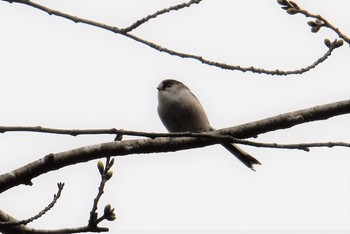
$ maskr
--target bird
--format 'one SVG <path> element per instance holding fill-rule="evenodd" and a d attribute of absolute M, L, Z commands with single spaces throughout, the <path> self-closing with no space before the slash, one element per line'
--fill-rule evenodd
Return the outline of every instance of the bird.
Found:
<path fill-rule="evenodd" d="M 168 132 L 191 132 L 198 133 L 211 131 L 215 130 L 209 123 L 207 116 L 201 104 L 197 98 L 186 85 L 179 81 L 172 79 L 165 79 L 157 86 L 158 92 L 158 105 L 157 109 L 159 117 Z M 245 165 L 252 170 L 255 171 L 254 166 L 256 164 L 261 164 L 258 160 L 234 144 L 228 143 L 221 143 L 225 148 L 235 156 Z"/>

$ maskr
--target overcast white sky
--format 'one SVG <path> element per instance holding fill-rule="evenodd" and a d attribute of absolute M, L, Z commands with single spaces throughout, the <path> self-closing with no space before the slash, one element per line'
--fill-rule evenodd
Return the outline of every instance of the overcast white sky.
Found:
<path fill-rule="evenodd" d="M 157 115 L 157 85 L 162 79 L 171 78 L 180 80 L 192 89 L 206 110 L 212 125 L 219 129 L 287 112 L 349 98 L 350 51 L 348 44 L 335 51 L 330 59 L 306 74 L 284 77 L 279 77 L 223 70 L 207 66 L 193 60 L 174 57 L 154 50 L 122 36 L 46 14 L 30 7 L 0 1 L 0 75 L 1 81 L 0 104 L 1 110 L 0 125 L 40 126 L 59 128 L 119 128 L 144 131 L 161 132 L 165 131 Z M 350 158 L 348 148 L 314 149 L 309 152 L 243 147 L 263 163 L 253 173 L 218 145 L 205 148 L 164 154 L 134 155 L 116 158 L 113 178 L 108 184 L 100 206 L 110 203 L 116 208 L 117 218 L 114 222 L 101 224 L 110 227 L 111 233 L 120 233 L 241 232 L 350 232 Z M 180 52 L 192 53 L 210 59 L 242 66 L 254 66 L 269 69 L 297 69 L 311 64 L 327 50 L 322 41 L 326 38 L 335 39 L 335 34 L 323 29 L 318 34 L 312 34 L 303 16 L 291 16 L 282 11 L 276 1 L 223 1 L 205 0 L 201 4 L 159 17 L 136 29 L 133 34 Z M 40 228 L 55 228 L 79 226 L 86 224 L 99 181 L 99 175 L 94 161 L 47 174 L 34 179 L 32 187 L 21 186 L 1 194 L 0 208 L 19 219 L 25 219 L 35 214 L 48 204 L 56 190 L 56 182 L 66 182 L 62 197 L 52 211 L 30 226 Z M 1 173 L 8 172 L 53 152 L 59 152 L 82 146 L 113 140 L 114 136 L 84 136 L 76 137 L 26 133 L 6 133 L 0 135 Z M 183 1 L 77 0 L 46 1 L 42 0 L 42 4 L 71 14 L 119 27 L 124 27 L 153 12 Z M 259 136 L 258 141 L 285 143 L 341 141 L 350 142 L 350 116 L 343 116 L 304 125 Z M 350 0 L 324 0 L 314 1 L 298 0 L 299 5 L 326 18 L 350 36 Z"/>

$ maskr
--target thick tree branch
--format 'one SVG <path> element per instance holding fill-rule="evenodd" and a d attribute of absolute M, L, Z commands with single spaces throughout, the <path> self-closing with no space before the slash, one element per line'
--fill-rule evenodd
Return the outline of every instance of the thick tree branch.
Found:
<path fill-rule="evenodd" d="M 337 48 L 337 46 L 329 46 L 327 50 L 324 55 L 319 58 L 312 64 L 303 68 L 292 70 L 284 71 L 279 69 L 269 70 L 261 68 L 257 68 L 252 66 L 248 67 L 242 67 L 238 65 L 232 65 L 216 61 L 212 61 L 201 56 L 185 53 L 179 52 L 163 47 L 152 42 L 131 34 L 127 32 L 130 31 L 130 28 L 123 29 L 105 24 L 82 18 L 58 11 L 28 0 L 1 0 L 13 3 L 18 3 L 27 5 L 45 12 L 50 15 L 54 15 L 60 17 L 70 20 L 76 23 L 81 23 L 89 25 L 110 31 L 114 33 L 122 35 L 136 41 L 140 43 L 148 46 L 158 51 L 182 58 L 187 58 L 196 60 L 202 63 L 207 65 L 216 67 L 227 70 L 236 70 L 244 72 L 251 72 L 261 74 L 285 76 L 286 75 L 298 74 L 302 74 L 309 71 L 327 59 L 331 54 L 333 50 Z M 141 23 L 147 22 L 147 17 L 152 18 L 152 15 L 139 20 Z M 166 9 L 160 11 L 162 14 L 168 11 Z M 191 2 L 197 3 L 200 1 L 190 1 L 189 6 Z M 140 25 L 136 21 L 136 28 Z M 161 13 L 155 13 L 154 16 L 158 15 Z M 168 8 L 168 9 L 172 9 L 172 7 Z M 129 27 L 135 27 L 134 25 Z M 179 7 L 180 9 L 184 7 Z"/>
<path fill-rule="evenodd" d="M 24 225 L 20 225 L 18 226 L 11 227 L 1 226 L 0 229 L 1 233 L 8 234 L 6 233 L 13 234 L 21 234 L 24 232 L 22 231 L 28 228 Z M 18 222 L 20 221 L 1 210 L 0 211 L 0 221 L 5 222 Z"/>
<path fill-rule="evenodd" d="M 132 154 L 140 154 L 175 151 L 207 146 L 223 142 L 215 138 L 193 138 L 185 137 L 171 138 L 159 137 L 154 139 L 144 139 L 120 141 L 91 145 L 63 152 L 48 155 L 27 165 L 0 176 L 0 193 L 8 189 L 21 184 L 29 184 L 33 178 L 50 171 L 57 170 L 63 167 L 100 158 L 114 156 L 122 156 Z M 227 135 L 238 138 L 244 138 L 253 137 L 266 132 L 289 128 L 296 125 L 313 121 L 321 120 L 340 115 L 350 113 L 350 100 L 337 102 L 288 113 L 261 120 L 254 122 L 244 124 L 234 127 L 213 131 L 212 134 L 221 135 Z"/>
<path fill-rule="evenodd" d="M 263 133 L 274 131 L 280 129 L 284 129 L 292 127 L 296 125 L 313 121 L 324 120 L 332 117 L 350 113 L 350 100 L 346 100 L 323 105 L 321 105 L 297 111 L 291 112 L 268 118 L 254 122 L 248 123 L 234 127 L 227 128 L 219 130 L 221 135 L 229 135 L 238 138 L 247 138 L 256 136 Z"/>

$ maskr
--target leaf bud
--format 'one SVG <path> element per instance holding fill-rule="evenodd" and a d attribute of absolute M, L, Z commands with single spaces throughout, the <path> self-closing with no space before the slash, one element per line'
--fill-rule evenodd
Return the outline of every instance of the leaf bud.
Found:
<path fill-rule="evenodd" d="M 335 45 L 336 48 L 341 47 L 343 44 L 344 43 L 343 40 L 336 40 Z"/>
<path fill-rule="evenodd" d="M 104 165 L 102 161 L 98 161 L 97 166 L 100 173 L 102 176 L 104 169 Z"/>
<path fill-rule="evenodd" d="M 331 44 L 330 40 L 326 38 L 325 40 L 324 38 L 324 43 L 329 49 L 331 45 Z"/>
<path fill-rule="evenodd" d="M 317 25 L 316 22 L 312 21 L 310 21 L 306 23 L 311 27 L 315 27 Z"/>
<path fill-rule="evenodd" d="M 319 25 L 317 25 L 311 28 L 311 32 L 316 33 L 320 30 L 321 26 Z"/>
<path fill-rule="evenodd" d="M 285 0 L 277 0 L 277 3 L 281 5 L 285 5 L 284 6 L 288 5 L 288 2 Z"/>
<path fill-rule="evenodd" d="M 113 171 L 108 171 L 106 175 L 106 179 L 108 180 L 112 178 L 111 177 L 113 176 Z"/>
<path fill-rule="evenodd" d="M 105 218 L 109 221 L 112 221 L 116 219 L 116 216 L 114 212 L 114 208 L 112 208 L 110 204 L 109 204 L 105 206 L 104 210 L 104 214 Z"/>
<path fill-rule="evenodd" d="M 300 8 L 297 3 L 296 3 L 293 1 L 289 1 L 289 2 L 294 8 L 299 9 L 300 9 Z"/>
<path fill-rule="evenodd" d="M 291 7 L 293 8 L 288 8 L 287 11 L 288 14 L 293 15 L 299 13 L 299 11 L 295 8 Z"/>

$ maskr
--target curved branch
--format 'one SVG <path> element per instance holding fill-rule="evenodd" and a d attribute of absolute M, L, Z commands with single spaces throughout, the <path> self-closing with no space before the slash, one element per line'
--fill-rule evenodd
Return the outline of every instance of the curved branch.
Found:
<path fill-rule="evenodd" d="M 120 141 L 111 142 L 87 146 L 63 152 L 48 155 L 27 165 L 0 176 L 0 193 L 20 184 L 29 184 L 31 179 L 50 171 L 57 170 L 63 167 L 100 158 L 114 156 L 122 156 L 132 154 L 141 154 L 176 151 L 201 147 L 222 143 L 222 141 L 215 138 L 194 138 L 184 137 L 170 138 L 160 137 L 155 139 L 144 139 Z M 219 135 L 227 135 L 238 138 L 244 138 L 253 137 L 266 132 L 289 128 L 296 125 L 313 121 L 321 120 L 340 115 L 350 113 L 350 100 L 323 105 L 288 113 L 257 121 L 240 125 L 239 126 L 213 131 L 212 134 Z"/>
<path fill-rule="evenodd" d="M 293 15 L 300 13 L 306 17 L 308 17 L 316 19 L 315 23 L 311 21 L 308 23 L 311 28 L 311 31 L 315 33 L 318 32 L 321 27 L 326 27 L 330 29 L 335 32 L 338 36 L 338 37 L 343 39 L 345 41 L 350 45 L 350 38 L 348 37 L 343 33 L 336 27 L 323 17 L 320 15 L 311 13 L 306 10 L 301 8 L 299 5 L 292 1 L 286 0 L 277 0 L 277 1 L 288 14 Z"/>
<path fill-rule="evenodd" d="M 292 70 L 285 71 L 277 69 L 269 70 L 261 68 L 252 67 L 242 67 L 238 65 L 232 65 L 216 61 L 212 61 L 201 56 L 185 53 L 175 51 L 161 46 L 129 33 L 128 32 L 134 28 L 130 29 L 129 28 L 123 29 L 116 27 L 75 16 L 55 10 L 33 2 L 29 0 L 3 0 L 11 3 L 14 2 L 24 4 L 48 13 L 49 15 L 53 15 L 67 19 L 72 21 L 76 23 L 81 23 L 104 29 L 112 32 L 118 34 L 122 35 L 136 41 L 140 43 L 148 46 L 158 51 L 182 58 L 187 58 L 196 60 L 204 64 L 211 66 L 217 67 L 223 69 L 232 71 L 237 70 L 243 72 L 249 72 L 261 74 L 285 76 L 286 75 L 298 74 L 302 74 L 314 68 L 321 63 L 327 59 L 331 54 L 333 50 L 337 48 L 337 46 L 330 46 L 323 56 L 319 58 L 312 64 L 303 68 Z M 148 21 L 146 16 L 143 21 L 141 19 L 141 23 Z M 160 14 L 154 13 L 155 17 Z M 136 25 L 135 29 L 140 25 Z M 198 1 L 192 1 L 196 3 Z M 178 8 L 181 9 L 182 7 Z"/>
<path fill-rule="evenodd" d="M 54 198 L 52 202 L 36 215 L 28 219 L 20 221 L 9 221 L 1 222 L 0 220 L 0 227 L 7 226 L 16 226 L 25 225 L 41 217 L 52 208 L 53 208 L 57 201 L 60 197 L 62 191 L 64 187 L 64 183 L 58 183 L 57 186 L 58 186 L 58 190 L 57 194 L 54 195 Z"/>
<path fill-rule="evenodd" d="M 98 233 L 103 232 L 108 232 L 109 230 L 108 228 L 102 227 L 90 228 L 92 227 L 87 226 L 72 228 L 52 229 L 41 229 L 29 228 L 26 226 L 15 228 L 17 227 L 11 227 L 11 229 L 3 230 L 2 228 L 2 233 L 7 234 L 60 234 L 85 233 L 94 232 Z"/>
<path fill-rule="evenodd" d="M 323 27 L 326 27 L 330 29 L 335 32 L 338 36 L 340 38 L 341 38 L 349 44 L 350 47 L 350 38 L 348 37 L 332 24 L 323 17 L 320 15 L 318 15 L 312 14 L 305 10 L 301 10 L 300 13 L 301 13 L 306 17 L 311 17 L 321 21 L 322 23 L 323 21 Z"/>
<path fill-rule="evenodd" d="M 193 4 L 198 4 L 203 0 L 191 0 L 191 1 L 187 3 L 183 3 L 178 5 L 172 6 L 156 12 L 141 19 L 136 21 L 136 22 L 129 26 L 121 30 L 125 33 L 129 32 L 135 29 L 141 25 L 145 23 L 151 19 L 154 18 L 158 17 L 158 16 L 163 14 L 168 13 L 171 11 L 174 11 L 179 10 L 186 7 L 190 7 Z"/>
<path fill-rule="evenodd" d="M 24 232 L 22 231 L 28 228 L 24 225 L 20 225 L 18 226 L 11 227 L 1 226 L 0 229 L 1 233 L 21 234 Z M 0 210 L 0 221 L 5 222 L 19 222 L 19 220 Z"/>
<path fill-rule="evenodd" d="M 92 227 L 86 226 L 74 228 L 51 229 L 50 230 L 44 229 L 38 229 L 30 228 L 22 224 L 18 226 L 9 226 L 11 227 L 2 226 L 0 229 L 1 233 L 8 234 L 49 234 L 47 233 L 54 234 L 62 234 L 73 233 L 92 232 L 108 232 L 109 230 L 108 228 L 104 227 Z M 1 221 L 10 222 L 20 222 L 17 219 L 0 210 L 0 219 Z"/>

